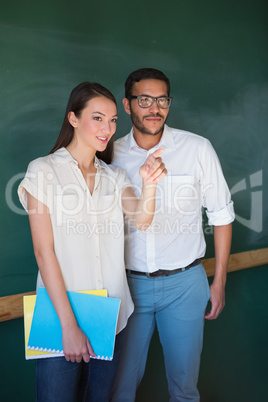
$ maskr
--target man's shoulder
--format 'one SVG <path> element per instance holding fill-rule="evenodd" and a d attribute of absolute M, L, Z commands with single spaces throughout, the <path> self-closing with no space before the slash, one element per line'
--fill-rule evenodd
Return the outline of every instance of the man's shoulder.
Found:
<path fill-rule="evenodd" d="M 116 140 L 114 144 L 114 153 L 113 162 L 111 163 L 118 165 L 118 164 L 124 166 L 126 156 L 127 157 L 128 157 L 128 153 L 130 146 L 130 133 Z"/>
<path fill-rule="evenodd" d="M 188 142 L 191 144 L 198 144 L 203 145 L 203 144 L 208 142 L 208 139 L 200 135 L 186 130 L 167 127 L 170 131 L 172 134 L 175 145 L 180 145 L 181 142 Z"/>
<path fill-rule="evenodd" d="M 117 139 L 114 144 L 115 150 L 117 150 L 119 148 L 124 148 L 128 146 L 129 142 L 130 133 L 128 133 L 128 134 Z"/>

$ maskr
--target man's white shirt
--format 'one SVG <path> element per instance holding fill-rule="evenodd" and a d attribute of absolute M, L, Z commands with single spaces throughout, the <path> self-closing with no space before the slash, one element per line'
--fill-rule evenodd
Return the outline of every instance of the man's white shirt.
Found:
<path fill-rule="evenodd" d="M 165 151 L 161 156 L 168 171 L 167 176 L 158 183 L 156 195 L 156 210 L 152 225 L 145 231 L 141 231 L 135 228 L 126 217 L 125 222 L 125 261 L 127 269 L 145 272 L 153 272 L 159 269 L 165 269 L 170 270 L 187 266 L 198 258 L 202 258 L 205 254 L 206 246 L 202 226 L 202 207 L 205 208 L 209 224 L 217 226 L 226 225 L 234 220 L 234 211 L 229 190 L 223 175 L 220 163 L 215 151 L 209 141 L 205 138 L 189 132 L 171 128 L 165 125 L 163 134 L 159 143 L 153 148 L 148 151 L 139 147 L 133 136 L 133 128 L 129 134 L 115 141 L 115 153 L 113 164 L 126 170 L 138 197 L 141 192 L 142 180 L 139 174 L 138 167 L 142 165 L 149 154 L 160 148 Z"/>

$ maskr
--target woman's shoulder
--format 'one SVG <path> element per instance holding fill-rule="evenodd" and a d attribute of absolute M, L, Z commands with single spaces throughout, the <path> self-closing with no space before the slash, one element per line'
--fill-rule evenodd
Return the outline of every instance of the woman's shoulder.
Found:
<path fill-rule="evenodd" d="M 46 155 L 48 156 L 39 157 L 31 161 L 28 166 L 28 171 L 34 171 L 50 169 L 48 168 L 51 167 L 51 159 L 50 155 Z"/>
<path fill-rule="evenodd" d="M 126 171 L 123 169 L 117 166 L 111 164 L 107 164 L 104 162 L 100 160 L 100 165 L 106 170 L 108 174 L 110 174 L 114 176 L 122 176 L 126 175 Z"/>
<path fill-rule="evenodd" d="M 100 161 L 101 167 L 102 167 L 105 174 L 109 179 L 109 181 L 111 180 L 116 183 L 119 189 L 126 187 L 132 186 L 132 184 L 129 179 L 126 171 L 123 169 L 119 167 L 114 165 L 108 164 L 102 161 Z"/>
<path fill-rule="evenodd" d="M 45 170 L 43 171 L 54 169 L 65 163 L 67 158 L 71 158 L 70 154 L 68 152 L 65 148 L 61 148 L 53 153 L 45 156 L 39 157 L 31 161 L 28 166 L 28 170 L 34 170 L 32 171 L 41 170 Z"/>

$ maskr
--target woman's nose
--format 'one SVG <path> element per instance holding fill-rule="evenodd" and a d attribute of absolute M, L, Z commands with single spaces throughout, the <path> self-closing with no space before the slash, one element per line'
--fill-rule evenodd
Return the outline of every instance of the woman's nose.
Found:
<path fill-rule="evenodd" d="M 110 122 L 104 122 L 102 129 L 102 131 L 108 134 L 112 133 L 111 132 L 111 126 Z"/>

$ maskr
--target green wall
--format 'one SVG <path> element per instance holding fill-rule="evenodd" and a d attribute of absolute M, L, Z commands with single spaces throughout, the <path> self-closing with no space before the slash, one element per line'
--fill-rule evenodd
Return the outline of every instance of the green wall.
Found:
<path fill-rule="evenodd" d="M 34 290 L 37 269 L 33 254 L 28 219 L 23 213 L 16 196 L 16 188 L 30 160 L 48 153 L 57 137 L 70 91 L 76 85 L 85 80 L 97 81 L 108 87 L 118 99 L 119 121 L 116 136 L 120 137 L 129 131 L 130 122 L 121 105 L 124 94 L 124 82 L 129 72 L 141 67 L 150 66 L 163 70 L 170 78 L 174 100 L 168 121 L 169 125 L 195 132 L 210 139 L 219 155 L 227 181 L 233 193 L 237 218 L 234 224 L 232 253 L 267 247 L 267 177 L 268 143 L 267 139 L 268 115 L 268 55 L 267 0 L 186 1 L 154 2 L 97 1 L 28 1 L 10 0 L 1 6 L 0 21 L 0 189 L 0 297 Z M 259 402 L 266 398 L 264 386 L 267 356 L 267 295 L 268 271 L 266 266 L 228 274 L 227 305 L 218 320 L 206 323 L 204 345 L 199 385 L 202 402 Z M 34 401 L 34 364 L 23 359 L 23 320 L 19 319 L 0 324 L 1 358 L 0 401 Z M 138 392 L 137 402 L 166 402 L 168 398 L 162 353 L 156 333 L 150 348 L 146 373 Z M 205 221 L 204 225 L 208 244 L 206 257 L 213 257 L 213 236 Z"/>

